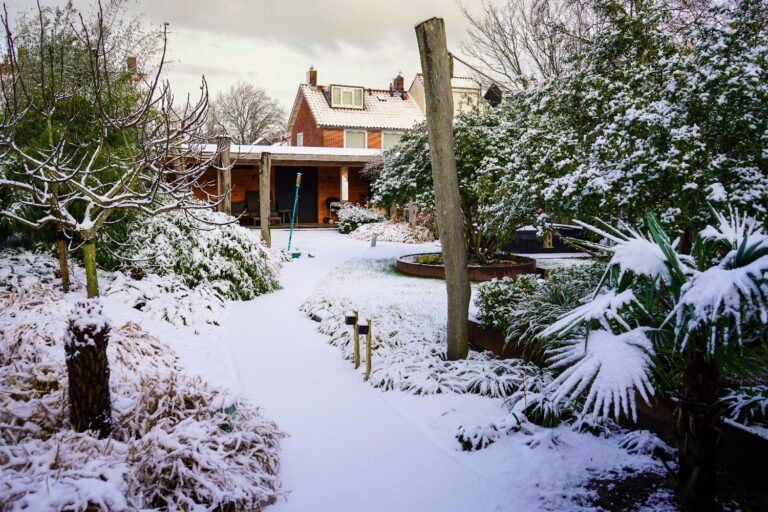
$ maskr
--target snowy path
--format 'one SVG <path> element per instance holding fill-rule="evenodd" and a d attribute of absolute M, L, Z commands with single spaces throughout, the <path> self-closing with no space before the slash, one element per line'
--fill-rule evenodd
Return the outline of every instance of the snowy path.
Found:
<path fill-rule="evenodd" d="M 303 233 L 298 235 L 299 245 L 314 248 L 318 257 L 311 259 L 305 257 L 286 265 L 282 277 L 283 289 L 248 302 L 233 304 L 223 335 L 231 349 L 243 394 L 250 397 L 291 436 L 283 442 L 282 477 L 290 496 L 269 509 L 277 511 L 348 511 L 502 510 L 497 504 L 502 502 L 498 487 L 473 471 L 433 442 L 389 404 L 385 394 L 361 383 L 360 377 L 317 330 L 317 325 L 297 310 L 323 276 L 346 260 L 373 251 L 386 252 L 386 248 L 371 249 L 368 244 L 330 233 Z M 275 243 L 280 244 L 284 235 L 278 232 Z"/>
<path fill-rule="evenodd" d="M 335 282 L 335 289 L 367 303 L 374 298 L 398 304 L 406 295 L 411 303 L 434 311 L 444 300 L 444 288 L 432 281 L 382 274 L 371 261 L 429 249 L 424 246 L 384 243 L 375 248 L 332 231 L 300 231 L 295 238 L 301 248 L 314 250 L 316 258 L 305 257 L 285 265 L 281 278 L 282 289 L 247 302 L 231 302 L 222 326 L 204 325 L 177 328 L 166 322 L 150 319 L 111 296 L 104 299 L 111 321 L 117 325 L 132 320 L 170 344 L 188 371 L 251 399 L 290 436 L 282 442 L 280 477 L 289 496 L 268 509 L 272 511 L 467 512 L 577 510 L 573 497 L 584 494 L 583 483 L 595 474 L 626 465 L 637 467 L 653 463 L 647 456 L 629 457 L 616 441 L 578 433 L 566 426 L 539 432 L 559 441 L 556 448 L 530 448 L 531 437 L 522 434 L 503 437 L 489 447 L 476 452 L 461 452 L 454 436 L 460 425 L 485 425 L 507 414 L 501 400 L 475 395 L 450 393 L 418 396 L 396 391 L 383 392 L 364 383 L 361 375 L 298 308 L 306 299 Z M 286 246 L 287 232 L 276 231 L 273 235 L 276 248 Z M 359 269 L 372 268 L 367 278 Z"/>

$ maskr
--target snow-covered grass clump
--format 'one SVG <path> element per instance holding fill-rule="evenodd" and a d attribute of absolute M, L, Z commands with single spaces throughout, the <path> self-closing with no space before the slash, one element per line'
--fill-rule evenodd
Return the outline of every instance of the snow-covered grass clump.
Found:
<path fill-rule="evenodd" d="M 257 235 L 233 222 L 234 218 L 221 213 L 208 210 L 196 210 L 192 212 L 175 211 L 162 215 L 143 219 L 134 225 L 127 252 L 131 262 L 126 265 L 128 270 L 138 275 L 157 274 L 162 276 L 176 274 L 189 288 L 196 288 L 204 284 L 225 298 L 233 300 L 248 300 L 279 287 L 278 276 L 281 265 L 280 259 L 267 248 Z"/>
<path fill-rule="evenodd" d="M 385 216 L 376 210 L 356 204 L 348 203 L 344 203 L 338 212 L 338 227 L 340 232 L 345 234 L 350 233 L 362 225 L 370 223 L 379 223 L 385 221 Z"/>
<path fill-rule="evenodd" d="M 176 326 L 194 326 L 206 324 L 218 325 L 223 317 L 226 298 L 220 290 L 206 282 L 194 287 L 188 286 L 180 277 L 173 274 L 162 276 L 151 274 L 146 275 L 141 279 L 133 279 L 120 272 L 99 272 L 102 295 L 116 298 L 121 302 L 137 310 L 144 312 L 154 319 L 166 321 Z M 51 290 L 61 290 L 58 261 L 52 256 L 42 253 L 3 251 L 0 255 L 0 292 L 4 291 L 16 293 L 37 286 Z M 74 260 L 70 259 L 71 291 L 80 291 L 84 289 L 84 271 Z"/>
<path fill-rule="evenodd" d="M 189 326 L 205 324 L 219 325 L 225 313 L 225 297 L 218 288 L 203 285 L 193 288 L 188 287 L 181 278 L 173 274 L 162 276 L 150 273 L 137 281 L 120 272 L 116 272 L 103 288 L 103 295 L 117 298 L 120 302 L 145 313 L 154 319 L 166 321 L 177 326 Z"/>
<path fill-rule="evenodd" d="M 503 334 L 508 342 L 520 344 L 530 357 L 543 360 L 545 351 L 548 345 L 547 340 L 539 337 L 541 332 L 563 315 L 578 305 L 582 299 L 594 290 L 605 270 L 605 265 L 598 262 L 591 262 L 552 270 L 546 279 L 542 279 L 535 275 L 522 275 L 516 279 L 506 278 L 478 284 L 475 300 L 478 316 L 483 326 L 494 329 Z"/>
<path fill-rule="evenodd" d="M 319 330 L 329 336 L 329 342 L 340 349 L 344 358 L 351 361 L 354 357 L 354 342 L 351 328 L 345 325 L 345 314 L 358 309 L 361 321 L 372 320 L 373 329 L 372 346 L 372 372 L 369 382 L 374 386 L 387 390 L 394 389 L 416 394 L 457 393 L 474 393 L 492 397 L 508 397 L 525 386 L 528 379 L 542 373 L 535 365 L 519 360 L 498 360 L 489 352 L 471 352 L 466 360 L 448 361 L 445 356 L 443 301 L 437 299 L 445 293 L 444 282 L 393 275 L 392 264 L 389 260 L 355 261 L 333 272 L 320 286 L 321 292 L 307 300 L 301 310 L 320 322 Z M 364 336 L 361 340 L 361 369 L 365 366 Z"/>
<path fill-rule="evenodd" d="M 353 238 L 368 241 L 370 241 L 375 234 L 378 241 L 382 241 L 404 243 L 422 243 L 434 241 L 434 237 L 431 231 L 425 227 L 421 226 L 411 227 L 409 223 L 401 222 L 380 222 L 361 225 L 349 234 Z"/>
<path fill-rule="evenodd" d="M 59 265 L 58 261 L 50 255 L 40 252 L 9 250 L 0 252 L 0 291 L 17 292 L 38 285 L 50 288 L 60 288 L 61 284 Z M 70 285 L 72 290 L 78 290 L 84 287 L 84 274 L 75 268 L 70 274 Z"/>
<path fill-rule="evenodd" d="M 91 433 L 76 433 L 70 430 L 63 340 L 69 313 L 76 298 L 37 285 L 18 292 L 0 292 L 0 481 L 0 503 L 9 510 L 117 510 L 160 508 L 169 510 L 258 509 L 280 496 L 278 444 L 282 435 L 274 424 L 262 417 L 257 408 L 182 372 L 171 349 L 133 323 L 112 327 L 108 349 L 114 430 L 111 439 L 99 439 Z"/>

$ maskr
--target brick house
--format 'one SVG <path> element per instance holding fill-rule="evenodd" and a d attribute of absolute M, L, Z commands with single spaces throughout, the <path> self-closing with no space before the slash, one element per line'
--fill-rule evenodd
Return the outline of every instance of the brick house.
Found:
<path fill-rule="evenodd" d="M 254 219 L 258 212 L 259 192 L 259 167 L 262 154 L 269 153 L 272 162 L 270 183 L 271 222 L 284 224 L 292 205 L 297 173 L 302 173 L 297 221 L 304 225 L 320 225 L 336 221 L 332 206 L 345 202 L 364 204 L 370 199 L 370 182 L 360 173 L 364 166 L 380 157 L 382 151 L 397 144 L 403 134 L 425 119 L 424 106 L 418 102 L 420 77 L 414 79 L 413 94 L 405 89 L 403 76 L 399 73 L 387 88 L 374 88 L 355 85 L 318 85 L 317 70 L 309 68 L 306 83 L 299 85 L 288 122 L 288 145 L 265 145 L 231 146 L 230 153 L 233 164 L 231 171 L 231 195 L 232 213 L 246 212 L 246 218 Z M 461 90 L 454 90 L 454 98 L 475 95 L 470 83 L 464 79 L 453 79 Z M 211 169 L 204 178 L 210 185 L 209 191 L 213 193 L 221 189 L 215 169 Z"/>

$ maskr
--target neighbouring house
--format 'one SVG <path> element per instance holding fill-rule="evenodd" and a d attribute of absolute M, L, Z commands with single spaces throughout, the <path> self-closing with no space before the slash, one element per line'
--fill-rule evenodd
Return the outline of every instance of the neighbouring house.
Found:
<path fill-rule="evenodd" d="M 479 105 L 482 99 L 481 90 L 481 85 L 471 77 L 452 77 L 451 84 L 453 94 L 454 116 L 470 111 Z M 412 82 L 408 91 L 409 94 L 414 100 L 419 107 L 423 114 L 426 112 L 426 106 L 424 82 L 422 73 L 417 73 Z"/>
<path fill-rule="evenodd" d="M 289 119 L 287 142 L 282 144 L 231 145 L 229 151 L 232 167 L 230 171 L 231 183 L 230 195 L 232 214 L 243 214 L 243 220 L 257 223 L 260 209 L 259 168 L 262 155 L 269 153 L 271 160 L 270 178 L 271 224 L 284 224 L 289 222 L 294 196 L 297 173 L 302 175 L 297 216 L 298 224 L 307 226 L 336 222 L 335 209 L 342 202 L 365 204 L 370 199 L 370 183 L 361 173 L 364 166 L 380 157 L 383 151 L 397 144 L 404 133 L 425 120 L 423 81 L 418 74 L 409 90 L 405 90 L 403 76 L 399 73 L 386 88 L 336 84 L 320 85 L 317 81 L 317 70 L 310 67 L 305 83 L 299 85 Z M 467 106 L 480 101 L 480 88 L 472 79 L 453 78 L 454 98 L 457 113 Z M 223 188 L 219 183 L 216 169 L 210 169 L 204 177 L 208 193 L 215 193 Z M 211 145 L 207 151 L 215 151 L 217 146 Z"/>

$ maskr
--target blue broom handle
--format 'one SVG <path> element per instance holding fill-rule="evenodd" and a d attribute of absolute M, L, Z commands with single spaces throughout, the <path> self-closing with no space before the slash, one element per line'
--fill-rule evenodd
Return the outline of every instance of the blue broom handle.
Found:
<path fill-rule="evenodd" d="M 294 201 L 291 218 L 291 222 L 289 235 L 288 250 L 290 252 L 292 240 L 292 236 L 294 227 L 294 222 L 296 213 L 299 194 L 299 189 L 301 181 L 301 173 L 297 173 L 295 196 Z"/>

